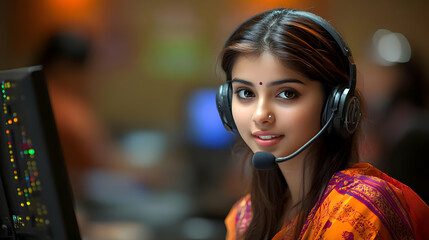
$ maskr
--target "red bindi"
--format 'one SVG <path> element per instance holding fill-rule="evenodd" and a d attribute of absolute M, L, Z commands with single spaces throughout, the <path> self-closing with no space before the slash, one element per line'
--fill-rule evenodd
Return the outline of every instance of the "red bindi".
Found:
<path fill-rule="evenodd" d="M 262 85 L 264 83 L 260 82 L 259 81 L 259 85 Z"/>

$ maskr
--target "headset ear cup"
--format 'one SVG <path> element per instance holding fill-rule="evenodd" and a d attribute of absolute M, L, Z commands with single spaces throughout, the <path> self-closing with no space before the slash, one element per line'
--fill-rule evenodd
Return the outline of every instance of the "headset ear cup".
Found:
<path fill-rule="evenodd" d="M 225 83 L 220 86 L 216 95 L 216 102 L 218 111 L 221 119 L 224 126 L 227 130 L 232 132 L 236 127 L 232 114 L 231 104 L 232 102 L 232 93 L 231 84 L 227 82 L 228 83 Z"/>
<path fill-rule="evenodd" d="M 334 133 L 341 136 L 343 138 L 347 138 L 351 136 L 356 130 L 359 124 L 361 116 L 361 112 L 360 103 L 359 97 L 354 94 L 354 92 L 351 92 L 349 88 L 343 86 L 339 86 L 334 89 L 329 96 L 327 101 L 325 107 L 322 117 L 322 127 L 326 122 L 334 110 L 335 112 L 332 124 L 328 128 L 328 133 Z"/>
<path fill-rule="evenodd" d="M 361 114 L 360 107 L 360 103 L 359 98 L 355 95 L 354 91 L 352 91 L 348 88 L 344 88 L 339 92 L 341 93 L 340 100 L 338 107 L 338 116 L 334 120 L 334 126 L 337 132 L 341 137 L 346 138 L 350 137 L 356 130 L 360 121 Z"/>
<path fill-rule="evenodd" d="M 333 111 L 335 111 L 335 115 L 337 114 L 338 100 L 335 100 L 339 98 L 338 93 L 339 87 L 335 87 L 330 93 L 325 103 L 325 106 L 322 114 L 321 121 L 321 126 L 324 126 L 327 122 L 331 115 L 332 115 Z M 329 127 L 328 125 L 327 131 L 329 134 L 336 130 L 335 129 L 332 122 Z"/>
<path fill-rule="evenodd" d="M 345 104 L 345 110 L 343 113 L 344 125 L 343 129 L 346 131 L 342 135 L 348 136 L 352 135 L 357 129 L 358 126 L 361 118 L 361 106 L 360 102 L 359 97 L 353 94 L 353 95 L 349 96 Z"/>

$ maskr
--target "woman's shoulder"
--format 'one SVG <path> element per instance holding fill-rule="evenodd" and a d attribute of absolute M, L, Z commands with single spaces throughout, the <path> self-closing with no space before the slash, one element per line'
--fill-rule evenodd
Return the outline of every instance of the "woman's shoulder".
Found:
<path fill-rule="evenodd" d="M 335 173 L 329 182 L 326 192 L 330 192 L 334 189 L 344 196 L 346 194 L 349 196 L 355 197 L 361 199 L 365 199 L 373 201 L 379 200 L 384 198 L 395 197 L 399 200 L 405 200 L 403 194 L 403 190 L 406 186 L 394 179 L 390 177 L 368 163 L 358 163 L 345 170 Z"/>
<path fill-rule="evenodd" d="M 429 223 L 429 207 L 411 188 L 397 180 L 389 176 L 371 165 L 367 163 L 358 163 L 348 169 L 335 174 L 334 178 L 347 180 L 351 176 L 353 185 L 345 186 L 347 194 L 357 198 L 368 206 L 372 207 L 373 211 L 385 215 L 389 218 L 395 219 L 395 221 L 386 221 L 390 226 L 388 227 L 395 228 L 400 226 L 399 221 L 413 232 L 416 239 L 425 239 L 429 234 L 429 230 L 427 227 Z"/>
<path fill-rule="evenodd" d="M 231 209 L 225 220 L 225 222 L 227 229 L 227 239 L 235 239 L 235 237 L 240 235 L 246 230 L 250 223 L 252 216 L 251 205 L 250 194 L 247 194 L 236 202 Z"/>
<path fill-rule="evenodd" d="M 335 231 L 342 231 L 346 235 L 359 235 L 359 238 L 368 239 L 375 235 L 382 236 L 389 236 L 395 239 L 412 239 L 413 231 L 413 224 L 410 215 L 409 208 L 401 187 L 401 183 L 389 177 L 374 167 L 369 164 L 363 163 L 359 163 L 348 169 L 336 173 L 331 179 L 321 200 L 311 214 L 317 217 L 326 228 L 325 231 L 335 234 Z"/>
<path fill-rule="evenodd" d="M 387 204 L 401 204 L 403 207 L 408 208 L 408 206 L 405 194 L 410 188 L 398 181 L 390 177 L 368 163 L 358 163 L 347 169 L 336 173 L 331 178 L 325 191 L 325 196 L 334 190 L 341 196 L 347 198 L 352 197 L 364 202 L 376 204 L 381 204 L 381 201 Z"/>
<path fill-rule="evenodd" d="M 358 163 L 347 169 L 334 174 L 329 183 L 324 195 L 326 195 L 333 190 L 337 191 L 337 196 L 340 196 L 344 198 L 355 198 L 367 206 L 371 206 L 372 211 L 378 209 L 386 214 L 391 213 L 386 211 L 393 207 L 397 211 L 401 210 L 409 213 L 415 206 L 417 201 L 424 203 L 419 197 L 410 187 L 389 176 L 368 163 Z M 429 208 L 424 204 L 427 211 Z M 403 213 L 405 218 L 407 216 Z"/>

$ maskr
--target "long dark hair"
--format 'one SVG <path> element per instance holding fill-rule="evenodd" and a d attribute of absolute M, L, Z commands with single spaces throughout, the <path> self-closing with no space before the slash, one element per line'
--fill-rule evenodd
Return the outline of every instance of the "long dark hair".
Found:
<path fill-rule="evenodd" d="M 231 79 L 231 72 L 237 57 L 244 55 L 258 55 L 267 52 L 278 58 L 284 65 L 304 75 L 310 79 L 321 82 L 324 89 L 325 96 L 336 86 L 349 83 L 349 61 L 340 48 L 330 33 L 313 21 L 296 13 L 290 9 L 274 9 L 255 16 L 246 21 L 236 29 L 226 43 L 221 55 L 221 65 L 227 76 L 227 81 Z M 356 132 L 351 138 L 343 139 L 335 134 L 325 134 L 312 147 L 311 156 L 318 159 L 312 163 L 307 157 L 304 166 L 313 172 L 310 189 L 304 189 L 303 193 L 308 192 L 302 199 L 298 206 L 301 210 L 298 216 L 294 234 L 297 238 L 306 218 L 325 188 L 333 174 L 358 161 L 357 145 Z M 253 169 L 250 189 L 252 213 L 252 220 L 242 238 L 246 239 L 271 239 L 282 227 L 282 217 L 285 211 L 284 205 L 288 198 L 288 186 L 278 166 L 274 170 L 262 171 Z"/>

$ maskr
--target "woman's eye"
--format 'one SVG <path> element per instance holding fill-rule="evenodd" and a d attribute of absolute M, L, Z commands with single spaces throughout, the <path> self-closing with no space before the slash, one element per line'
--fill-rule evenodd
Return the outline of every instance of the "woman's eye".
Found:
<path fill-rule="evenodd" d="M 281 98 L 286 99 L 292 99 L 296 97 L 297 97 L 297 93 L 295 91 L 289 90 L 285 90 L 283 91 L 279 94 L 280 99 Z"/>
<path fill-rule="evenodd" d="M 254 95 L 251 91 L 244 89 L 240 89 L 242 90 L 237 90 L 236 93 L 238 97 L 242 99 L 246 99 L 252 97 L 254 97 Z"/>

